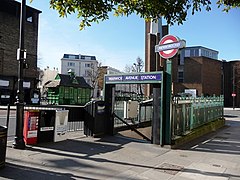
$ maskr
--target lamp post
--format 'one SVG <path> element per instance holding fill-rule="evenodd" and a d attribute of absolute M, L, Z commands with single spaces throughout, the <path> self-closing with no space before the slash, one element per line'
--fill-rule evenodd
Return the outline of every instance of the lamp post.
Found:
<path fill-rule="evenodd" d="M 221 84 L 222 82 L 222 87 L 221 88 L 223 89 L 221 89 L 224 100 L 225 98 L 225 76 L 224 72 L 225 74 L 224 63 L 227 61 L 222 59 L 221 70 L 222 76 L 222 80 Z"/>
<path fill-rule="evenodd" d="M 227 60 L 223 60 L 222 58 L 221 69 L 221 76 L 222 74 L 221 79 L 221 85 L 222 83 L 221 90 L 223 98 L 223 102 L 222 113 L 222 117 L 224 117 L 224 112 L 225 98 L 225 68 L 224 70 L 225 65 L 224 65 L 226 61 Z"/>
<path fill-rule="evenodd" d="M 235 109 L 235 94 L 236 96 L 235 87 L 235 67 L 233 64 L 233 73 L 232 77 L 233 75 L 232 80 L 233 78 L 232 85 L 232 97 L 233 105 L 233 109 Z"/>
<path fill-rule="evenodd" d="M 16 102 L 16 130 L 15 137 L 13 145 L 14 148 L 19 149 L 25 149 L 25 143 L 23 137 L 23 128 L 24 108 L 24 103 L 23 84 L 23 64 L 25 63 L 26 57 L 26 51 L 24 48 L 24 33 L 25 29 L 26 11 L 26 0 L 22 0 L 21 6 L 20 21 L 20 29 L 19 44 L 19 48 L 17 51 L 18 71 L 18 86 Z"/>

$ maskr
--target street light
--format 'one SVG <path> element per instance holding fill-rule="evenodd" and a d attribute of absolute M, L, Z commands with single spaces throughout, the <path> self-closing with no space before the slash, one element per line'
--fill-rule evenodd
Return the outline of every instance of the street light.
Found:
<path fill-rule="evenodd" d="M 233 63 L 233 70 L 232 74 L 233 72 L 232 77 L 232 97 L 233 105 L 233 109 L 235 109 L 235 94 L 236 96 L 235 87 L 235 66 Z"/>
<path fill-rule="evenodd" d="M 222 59 L 221 69 L 222 77 L 222 87 L 221 88 L 223 89 L 221 89 L 224 100 L 225 98 L 225 73 L 224 75 L 225 71 L 224 67 L 225 65 L 224 66 L 225 62 L 227 61 Z"/>
<path fill-rule="evenodd" d="M 24 103 L 23 84 L 23 66 L 25 62 L 26 58 L 26 51 L 24 48 L 24 33 L 25 29 L 26 11 L 26 0 L 22 0 L 21 6 L 20 21 L 20 31 L 19 44 L 19 48 L 17 52 L 18 68 L 18 86 L 16 102 L 16 130 L 15 137 L 13 145 L 14 148 L 19 149 L 25 149 L 25 143 L 23 137 L 23 128 L 24 108 Z"/>

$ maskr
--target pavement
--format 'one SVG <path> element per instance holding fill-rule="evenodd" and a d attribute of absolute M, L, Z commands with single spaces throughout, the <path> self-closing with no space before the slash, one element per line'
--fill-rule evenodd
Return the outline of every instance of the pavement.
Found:
<path fill-rule="evenodd" d="M 82 133 L 76 132 L 68 134 L 68 139 L 64 141 L 53 143 L 47 143 L 31 146 L 28 145 L 25 150 L 20 150 L 12 148 L 12 142 L 8 142 L 5 168 L 0 170 L 0 179 L 14 179 L 18 180 L 27 179 L 45 179 L 49 180 L 74 179 L 99 180 L 99 179 L 116 180 L 120 179 L 139 180 L 235 180 L 240 180 L 240 116 L 236 115 L 226 114 L 226 126 L 220 129 L 215 132 L 202 137 L 177 149 L 170 149 L 167 147 L 161 147 L 157 145 L 150 144 L 146 141 L 127 138 L 120 135 L 112 136 L 107 136 L 100 138 L 85 137 Z M 240 114 L 240 110 L 236 110 Z"/>

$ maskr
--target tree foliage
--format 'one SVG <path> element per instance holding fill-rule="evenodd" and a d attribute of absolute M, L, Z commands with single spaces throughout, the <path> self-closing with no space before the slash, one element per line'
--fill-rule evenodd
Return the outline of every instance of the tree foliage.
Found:
<path fill-rule="evenodd" d="M 168 24 L 179 23 L 177 24 L 182 24 L 186 19 L 187 14 L 189 11 L 193 14 L 197 11 L 201 11 L 203 7 L 207 11 L 211 10 L 211 0 L 178 0 L 180 1 L 172 0 L 50 0 L 50 7 L 58 11 L 60 16 L 65 17 L 69 14 L 76 13 L 80 21 L 80 29 L 82 29 L 86 26 L 91 26 L 92 22 L 97 22 L 109 19 L 109 14 L 112 13 L 116 16 L 127 16 L 134 13 L 147 20 L 156 20 L 160 17 L 164 17 Z M 218 0 L 217 3 L 219 7 L 223 5 L 225 12 L 234 7 L 240 7 L 240 3 L 239 0 Z"/>
<path fill-rule="evenodd" d="M 222 10 L 227 12 L 231 9 L 234 8 L 239 8 L 240 6 L 240 0 L 219 0 L 217 1 L 218 7 L 224 6 L 223 7 L 225 8 Z"/>

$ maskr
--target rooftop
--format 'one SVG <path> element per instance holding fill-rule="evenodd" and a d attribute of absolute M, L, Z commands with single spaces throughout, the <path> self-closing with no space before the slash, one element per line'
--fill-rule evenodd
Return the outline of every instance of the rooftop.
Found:
<path fill-rule="evenodd" d="M 79 55 L 73 54 L 64 54 L 63 57 L 63 59 L 80 60 L 96 60 L 96 57 L 95 56 L 85 55 L 77 54 Z"/>
<path fill-rule="evenodd" d="M 216 52 L 216 53 L 220 53 L 218 51 L 208 48 L 207 48 L 203 46 L 190 46 L 192 47 L 187 47 L 184 49 L 204 49 Z"/>
<path fill-rule="evenodd" d="M 19 11 L 20 12 L 21 7 L 21 3 L 18 2 L 14 0 L 1 0 L 1 2 L 0 11 L 1 11 L 14 14 L 14 15 L 19 14 L 21 13 L 16 13 L 16 11 Z M 26 17 L 27 17 L 34 13 L 41 13 L 41 11 L 36 9 L 29 6 L 26 6 Z"/>

